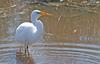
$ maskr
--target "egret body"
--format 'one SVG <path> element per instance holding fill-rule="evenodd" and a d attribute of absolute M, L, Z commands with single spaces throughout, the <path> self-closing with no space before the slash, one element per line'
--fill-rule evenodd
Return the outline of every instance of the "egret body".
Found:
<path fill-rule="evenodd" d="M 39 10 L 33 10 L 31 14 L 31 22 L 25 22 L 19 25 L 17 29 L 16 30 L 16 34 L 15 35 L 16 41 L 25 45 L 25 54 L 27 49 L 27 52 L 29 52 L 28 49 L 28 45 L 34 43 L 38 42 L 42 37 L 44 32 L 43 23 L 39 20 L 38 20 L 40 16 L 50 15 L 52 15 L 45 12 L 43 12 Z"/>

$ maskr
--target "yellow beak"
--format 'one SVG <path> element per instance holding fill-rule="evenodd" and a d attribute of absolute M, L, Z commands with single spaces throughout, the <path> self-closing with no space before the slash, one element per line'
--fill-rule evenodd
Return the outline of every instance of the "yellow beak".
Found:
<path fill-rule="evenodd" d="M 43 12 L 39 13 L 42 15 L 40 16 L 52 16 L 54 14 L 50 14 L 46 12 L 41 11 Z"/>

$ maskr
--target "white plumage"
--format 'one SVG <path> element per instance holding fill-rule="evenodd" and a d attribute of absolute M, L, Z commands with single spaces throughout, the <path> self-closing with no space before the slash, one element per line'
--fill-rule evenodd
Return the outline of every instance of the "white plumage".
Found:
<path fill-rule="evenodd" d="M 26 46 L 27 46 L 27 47 L 25 47 L 25 51 L 27 48 L 27 52 L 28 51 L 28 44 L 31 44 L 37 42 L 42 38 L 44 31 L 43 27 L 43 23 L 39 20 L 37 19 L 42 15 L 43 16 L 47 15 L 51 15 L 45 12 L 43 12 L 39 10 L 35 10 L 33 11 L 32 11 L 31 15 L 31 19 L 32 23 L 30 22 L 25 22 L 18 26 L 18 28 L 16 30 L 16 36 L 15 34 L 16 40 L 17 42 L 22 43 Z M 25 52 L 25 53 L 26 53 L 26 52 Z"/>
<path fill-rule="evenodd" d="M 17 28 L 16 33 L 16 40 L 21 43 L 26 43 L 27 45 L 27 43 L 31 44 L 36 42 L 41 39 L 41 38 L 43 34 L 43 27 L 42 23 L 38 25 L 40 26 L 40 28 L 36 28 L 38 27 L 33 24 L 29 22 L 24 22 L 26 23 L 23 23 Z M 39 23 L 41 22 L 37 22 L 37 24 Z"/>

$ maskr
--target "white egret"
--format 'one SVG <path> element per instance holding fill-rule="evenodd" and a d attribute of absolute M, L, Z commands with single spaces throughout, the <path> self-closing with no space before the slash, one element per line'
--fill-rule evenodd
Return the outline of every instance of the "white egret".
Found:
<path fill-rule="evenodd" d="M 37 42 L 42 38 L 44 30 L 43 25 L 43 23 L 39 20 L 37 19 L 41 16 L 51 15 L 51 14 L 38 10 L 33 10 L 31 14 L 31 22 L 25 22 L 18 26 L 18 28 L 16 30 L 16 34 L 15 35 L 16 41 L 25 45 L 25 55 L 27 51 L 28 55 L 29 54 L 28 47 L 28 45 L 33 43 Z"/>

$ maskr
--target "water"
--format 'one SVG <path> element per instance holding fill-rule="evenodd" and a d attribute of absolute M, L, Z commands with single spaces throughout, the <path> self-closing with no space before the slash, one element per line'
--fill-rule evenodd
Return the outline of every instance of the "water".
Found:
<path fill-rule="evenodd" d="M 15 30 L 19 24 L 26 21 L 30 21 L 30 14 L 33 9 L 39 9 L 44 10 L 50 13 L 54 14 L 54 16 L 43 17 L 39 18 L 43 21 L 45 27 L 46 33 L 45 33 L 43 41 L 42 41 L 39 43 L 35 43 L 31 45 L 29 45 L 32 59 L 33 63 L 34 64 L 73 64 L 100 64 L 100 31 L 99 27 L 100 21 L 99 23 L 100 18 L 99 7 L 98 8 L 95 6 L 85 6 L 71 5 L 65 6 L 67 5 L 62 6 L 58 6 L 58 4 L 56 3 L 51 6 L 46 4 L 41 4 L 43 5 L 37 4 L 27 4 L 26 1 L 22 1 L 18 0 L 19 1 L 11 0 L 13 1 L 7 0 L 9 1 L 3 0 L 0 1 L 0 2 L 2 5 L 0 5 L 0 64 L 24 64 L 22 60 L 18 59 L 17 58 L 16 52 L 18 51 L 21 46 L 22 48 L 22 44 L 16 43 L 14 36 L 15 32 Z M 3 5 L 4 3 L 7 5 Z M 57 6 L 54 5 L 57 4 Z"/>

